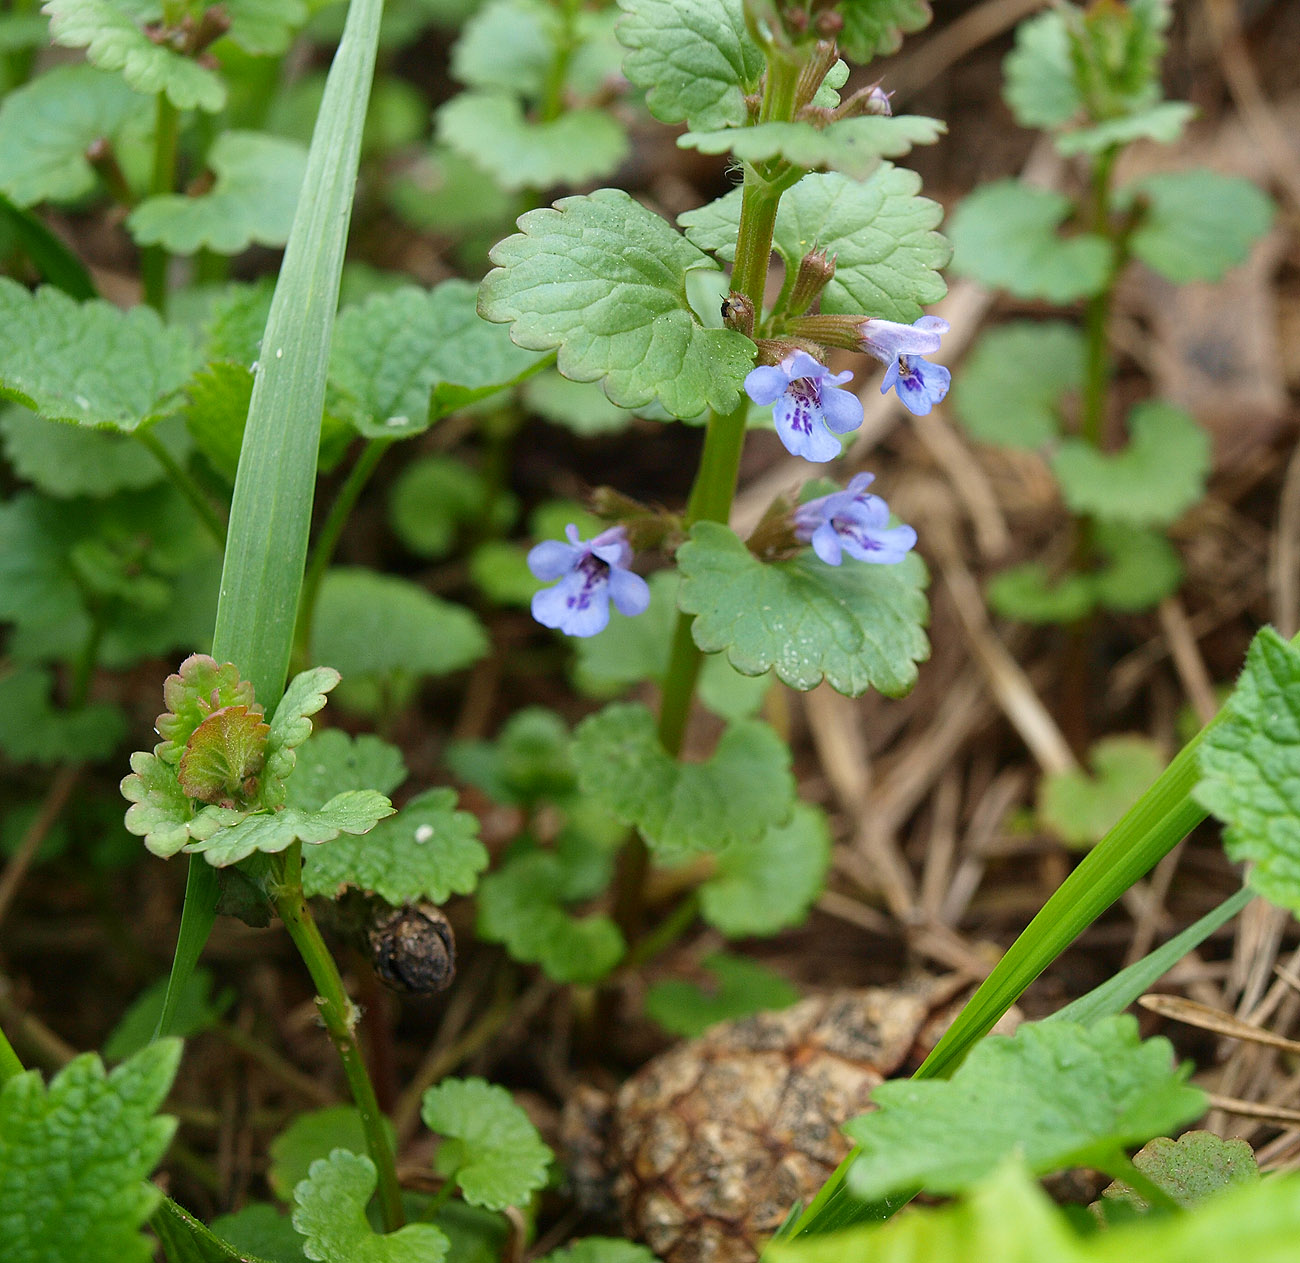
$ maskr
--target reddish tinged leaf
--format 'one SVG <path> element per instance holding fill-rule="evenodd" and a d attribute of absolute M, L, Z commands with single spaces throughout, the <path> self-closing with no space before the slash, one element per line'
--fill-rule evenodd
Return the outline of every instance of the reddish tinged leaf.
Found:
<path fill-rule="evenodd" d="M 209 803 L 232 807 L 247 803 L 255 797 L 258 783 L 257 778 L 265 762 L 267 738 L 270 730 L 259 707 L 240 704 L 221 708 L 204 719 L 190 736 L 179 764 L 179 782 L 188 797 Z"/>
<path fill-rule="evenodd" d="M 169 709 L 156 720 L 155 727 L 162 741 L 155 749 L 157 756 L 169 764 L 179 763 L 192 734 L 208 716 L 225 707 L 240 706 L 262 713 L 255 702 L 252 684 L 240 679 L 237 667 L 230 663 L 220 665 L 209 655 L 193 654 L 182 663 L 178 672 L 168 677 L 164 683 L 164 701 Z"/>

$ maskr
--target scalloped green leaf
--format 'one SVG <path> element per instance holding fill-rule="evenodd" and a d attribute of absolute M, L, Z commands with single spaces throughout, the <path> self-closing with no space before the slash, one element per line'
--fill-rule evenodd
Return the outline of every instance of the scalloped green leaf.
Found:
<path fill-rule="evenodd" d="M 867 1201 L 918 1188 L 934 1193 L 957 1194 L 991 1173 L 1004 1159 L 1016 1156 L 1036 1176 L 1081 1166 L 1106 1170 L 1123 1157 L 1126 1148 L 1195 1120 L 1206 1110 L 1205 1093 L 1186 1084 L 1192 1065 L 1175 1066 L 1172 1046 L 1164 1037 L 1140 1041 L 1136 1018 L 1120 1014 L 1085 1026 L 1071 1022 L 1023 1023 L 1012 1037 L 990 1036 L 978 1043 L 949 1079 L 887 1081 L 872 1092 L 876 1109 L 849 1122 L 843 1130 L 862 1148 L 846 1178 L 853 1194 Z"/>
<path fill-rule="evenodd" d="M 839 46 L 852 61 L 863 63 L 896 52 L 902 41 L 902 36 L 920 31 L 930 23 L 932 14 L 928 0 L 845 0 L 839 7 L 844 20 L 844 27 L 837 40 Z"/>
<path fill-rule="evenodd" d="M 254 373 L 239 363 L 216 362 L 207 365 L 194 374 L 186 386 L 187 400 L 184 409 L 185 426 L 195 445 L 212 468 L 233 487 L 254 381 Z"/>
<path fill-rule="evenodd" d="M 319 1263 L 443 1263 L 450 1244 L 444 1232 L 430 1224 L 410 1224 L 390 1234 L 377 1234 L 370 1225 L 364 1211 L 377 1185 L 377 1174 L 371 1159 L 337 1148 L 326 1158 L 319 1159 L 310 1166 L 308 1177 L 294 1189 L 293 1227 L 305 1238 L 304 1253 Z"/>
<path fill-rule="evenodd" d="M 311 640 L 313 660 L 334 663 L 350 681 L 357 676 L 379 676 L 398 671 L 412 677 L 444 674 L 466 667 L 484 655 L 488 646 L 486 634 L 470 610 L 435 597 L 413 582 L 359 568 L 333 568 L 326 575 L 320 591 Z"/>
<path fill-rule="evenodd" d="M 981 442 L 1010 447 L 1037 449 L 1060 434 L 1060 406 L 1065 396 L 1083 386 L 1084 348 L 1082 335 L 1074 325 L 1061 321 L 1017 321 L 999 325 L 982 336 L 964 362 L 954 382 L 949 402 L 970 434 Z"/>
<path fill-rule="evenodd" d="M 452 52 L 452 76 L 469 87 L 505 92 L 534 101 L 544 98 L 548 77 L 554 65 L 557 47 L 570 46 L 564 80 L 571 94 L 591 95 L 619 73 L 623 50 L 612 37 L 616 13 L 579 10 L 565 16 L 543 0 L 493 0 L 477 10 L 462 27 Z M 565 31 L 565 20 L 573 24 L 571 33 Z"/>
<path fill-rule="evenodd" d="M 9 279 L 0 278 L 0 393 L 49 419 L 129 431 L 179 409 L 193 354 L 189 334 L 182 328 L 165 326 L 153 310 L 142 306 L 125 311 L 99 299 L 79 304 L 54 287 L 46 286 L 32 293 Z"/>
<path fill-rule="evenodd" d="M 1075 79 L 1067 19 L 1061 10 L 1054 9 L 1025 19 L 1016 26 L 1014 47 L 1003 61 L 1003 96 L 1019 124 L 1028 129 L 1057 130 L 1070 123 L 1082 112 L 1084 103 Z"/>
<path fill-rule="evenodd" d="M 1184 102 L 1159 102 L 1136 113 L 1106 120 L 1093 126 L 1068 131 L 1056 136 L 1056 147 L 1065 157 L 1083 153 L 1096 155 L 1111 147 L 1127 145 L 1143 138 L 1162 144 L 1174 144 L 1196 112 L 1195 106 Z"/>
<path fill-rule="evenodd" d="M 208 805 L 195 813 L 179 782 L 175 767 L 150 753 L 138 751 L 132 754 L 130 761 L 132 772 L 120 782 L 120 793 L 131 805 L 126 812 L 124 822 L 127 831 L 143 838 L 146 849 L 160 858 L 168 858 L 192 842 L 210 837 L 218 830 L 242 820 L 247 812 Z"/>
<path fill-rule="evenodd" d="M 1042 822 L 1066 843 L 1076 847 L 1087 847 L 1097 843 L 1152 784 L 1164 769 L 1166 760 L 1159 746 L 1148 738 L 1131 734 L 1102 738 L 1088 752 L 1089 772 L 1077 769 L 1046 775 L 1040 783 L 1038 793 L 1038 812 Z"/>
<path fill-rule="evenodd" d="M 223 6 L 230 19 L 228 38 L 246 52 L 255 56 L 275 55 L 284 52 L 288 47 L 294 34 L 307 20 L 309 8 L 302 0 L 223 0 Z"/>
<path fill-rule="evenodd" d="M 923 593 L 926 569 L 914 552 L 897 565 L 883 566 L 849 562 L 838 567 L 826 566 L 809 551 L 791 561 L 768 564 L 755 558 L 729 527 L 701 521 L 677 554 L 682 580 L 678 605 L 696 618 L 691 630 L 697 645 L 707 653 L 725 652 L 733 667 L 747 676 L 772 671 L 790 687 L 808 691 L 825 679 L 836 691 L 855 697 L 873 688 L 892 697 L 905 694 L 916 681 L 916 664 L 928 657 L 929 647 L 924 629 L 929 609 Z"/>
<path fill-rule="evenodd" d="M 353 737 L 338 729 L 325 729 L 315 733 L 295 751 L 296 763 L 286 791 L 286 804 L 306 810 L 317 810 L 335 793 L 347 789 L 373 789 L 388 795 L 407 779 L 408 772 L 400 750 L 372 734 L 363 734 Z"/>
<path fill-rule="evenodd" d="M 711 131 L 692 131 L 678 137 L 678 146 L 710 154 L 731 153 L 739 160 L 753 164 L 777 158 L 809 170 L 837 171 L 861 181 L 878 168 L 882 158 L 902 157 L 916 145 L 934 144 L 947 130 L 941 121 L 920 116 L 900 115 L 896 116 L 865 116 L 835 121 L 820 129 L 808 122 L 765 123 L 749 127 L 734 127 Z"/>
<path fill-rule="evenodd" d="M 483 878 L 477 890 L 477 932 L 485 941 L 502 943 L 514 959 L 527 964 L 538 964 L 554 982 L 594 985 L 611 972 L 621 960 L 627 948 L 621 932 L 609 917 L 595 913 L 580 917 L 569 914 L 563 906 L 569 899 L 568 878 L 562 860 L 552 853 L 540 851 L 509 859 L 499 870 Z"/>
<path fill-rule="evenodd" d="M 478 839 L 479 821 L 471 812 L 456 810 L 457 795 L 451 788 L 436 788 L 414 797 L 396 814 L 379 823 L 365 838 L 343 837 L 304 856 L 303 885 L 305 894 L 335 897 L 349 887 L 376 894 L 393 907 L 425 899 L 441 905 L 453 894 L 471 894 L 488 863 L 488 853 Z"/>
<path fill-rule="evenodd" d="M 533 706 L 519 710 L 503 725 L 495 741 L 460 741 L 451 743 L 446 750 L 448 765 L 459 778 L 480 788 L 498 803 L 532 807 L 541 801 L 560 802 L 571 797 L 576 786 L 576 776 L 569 750 L 570 740 L 568 729 L 560 716 L 542 707 Z"/>
<path fill-rule="evenodd" d="M 122 434 L 49 421 L 15 404 L 0 412 L 0 432 L 3 436 L 4 454 L 17 475 L 49 495 L 64 499 L 82 495 L 101 497 L 123 490 L 137 491 L 155 485 L 166 476 L 162 465 L 143 445 Z M 190 445 L 184 429 L 170 419 L 153 427 L 153 433 L 175 460 L 183 462 Z"/>
<path fill-rule="evenodd" d="M 554 1156 L 529 1118 L 506 1089 L 477 1078 L 461 1079 L 448 1078 L 423 1093 L 420 1116 L 427 1127 L 442 1138 L 434 1162 L 439 1172 L 455 1181 L 467 1203 L 495 1210 L 525 1205 L 533 1193 L 545 1185 L 549 1166 Z"/>
<path fill-rule="evenodd" d="M 262 801 L 269 806 L 278 806 L 285 801 L 284 781 L 293 772 L 296 762 L 295 749 L 308 740 L 314 730 L 310 717 L 322 710 L 326 703 L 326 696 L 341 682 L 339 672 L 330 667 L 317 667 L 296 674 L 289 682 L 271 720 L 266 746 L 266 781 L 262 791 Z"/>
<path fill-rule="evenodd" d="M 332 841 L 341 833 L 366 834 L 383 818 L 393 814 L 394 809 L 386 796 L 372 790 L 348 790 L 337 794 L 316 811 L 303 811 L 289 806 L 275 812 L 261 812 L 247 816 L 237 824 L 221 828 L 205 839 L 192 840 L 185 849 L 202 854 L 213 867 L 223 867 L 237 863 L 256 852 L 271 854 L 281 852 L 295 842 L 314 845 Z"/>
<path fill-rule="evenodd" d="M 86 601 L 95 602 L 101 631 L 99 661 L 116 668 L 133 664 L 143 655 L 169 652 L 177 642 L 194 644 L 209 634 L 215 585 L 213 545 L 185 499 L 164 484 L 146 496 L 120 494 L 101 500 L 56 501 L 25 491 L 0 504 L 0 617 L 16 624 L 7 648 L 16 661 L 39 662 L 76 659 L 92 631 Z"/>
<path fill-rule="evenodd" d="M 746 28 L 742 0 L 618 0 L 624 16 L 615 29 L 618 40 L 629 50 L 622 67 L 629 81 L 646 91 L 646 104 L 656 119 L 667 124 L 686 122 L 693 131 L 744 125 L 749 116 L 744 97 L 757 91 L 765 66 L 763 55 Z"/>
<path fill-rule="evenodd" d="M 157 1113 L 168 1093 L 181 1056 L 181 1041 L 167 1038 L 145 1048 L 107 1075 L 99 1056 L 88 1052 L 71 1061 L 45 1086 L 35 1070 L 13 1075 L 0 1088 L 0 1229 L 4 1235 L 6 1263 L 83 1263 L 89 1259 L 112 1259 L 122 1263 L 148 1263 L 154 1256 L 153 1243 L 140 1230 L 163 1196 L 147 1179 L 169 1144 L 177 1122 Z"/>
<path fill-rule="evenodd" d="M 552 121 L 530 121 L 517 98 L 500 93 L 468 91 L 458 94 L 438 110 L 436 132 L 438 141 L 488 172 L 507 191 L 547 188 L 558 184 L 578 186 L 613 174 L 628 153 L 628 138 L 621 125 L 607 113 L 596 108 L 567 110 Z"/>
<path fill-rule="evenodd" d="M 1072 572 L 1054 578 L 1042 562 L 1029 562 L 1005 569 L 991 578 L 986 589 L 986 598 L 991 608 L 1002 617 L 1038 624 L 1069 623 L 1083 617 L 1097 605 L 1095 587 L 1088 575 Z"/>
<path fill-rule="evenodd" d="M 412 553 L 425 558 L 440 558 L 451 552 L 462 529 L 471 535 L 492 527 L 504 532 L 510 528 L 519 508 L 515 497 L 503 488 L 493 492 L 481 472 L 450 456 L 429 455 L 408 463 L 399 475 L 389 494 L 389 521 L 397 535 Z"/>
<path fill-rule="evenodd" d="M 462 28 L 451 55 L 451 73 L 456 80 L 470 88 L 496 90 L 535 99 L 544 92 L 547 77 L 553 66 L 561 33 L 559 13 L 541 0 L 491 0 L 475 12 Z"/>
<path fill-rule="evenodd" d="M 1125 186 L 1118 195 L 1121 204 L 1136 200 L 1146 208 L 1130 243 L 1134 255 L 1171 281 L 1215 280 L 1248 257 L 1251 245 L 1268 231 L 1274 216 L 1274 203 L 1260 188 L 1246 179 L 1201 168 L 1154 173 Z"/>
<path fill-rule="evenodd" d="M 770 828 L 788 821 L 795 801 L 788 750 L 768 725 L 746 719 L 728 726 L 711 757 L 704 763 L 679 763 L 668 755 L 659 741 L 652 714 L 641 704 L 617 703 L 586 719 L 575 729 L 572 756 L 577 767 L 580 789 L 626 824 L 636 826 L 660 858 L 677 857 L 699 851 L 721 851 L 729 845 L 756 844 Z"/>
<path fill-rule="evenodd" d="M 359 1110 L 354 1105 L 337 1105 L 308 1111 L 295 1115 L 270 1143 L 268 1150 L 269 1163 L 267 1181 L 273 1193 L 286 1202 L 292 1201 L 295 1187 L 309 1176 L 311 1165 L 318 1160 L 327 1158 L 336 1148 L 360 1153 L 366 1146 L 366 1129 Z M 381 1127 L 392 1143 L 395 1131 L 387 1117 L 381 1119 Z"/>
<path fill-rule="evenodd" d="M 862 183 L 835 172 L 806 176 L 782 198 L 775 225 L 774 246 L 790 273 L 796 271 L 803 256 L 812 249 L 824 249 L 836 256 L 836 273 L 823 292 L 821 308 L 826 313 L 862 313 L 909 324 L 921 315 L 924 306 L 942 299 L 947 288 L 938 271 L 948 263 L 952 251 L 944 237 L 934 231 L 944 214 L 936 202 L 917 196 L 922 181 L 914 172 L 884 162 Z M 735 190 L 716 202 L 678 217 L 692 243 L 728 262 L 734 258 L 742 192 Z"/>
<path fill-rule="evenodd" d="M 1194 792 L 1195 799 L 1225 824 L 1224 845 L 1235 861 L 1253 861 L 1247 877 L 1248 884 L 1276 905 L 1300 911 L 1300 766 L 1295 755 L 1300 747 L 1300 650 L 1266 626 L 1254 637 L 1243 672 L 1225 706 L 1225 717 L 1205 736 L 1200 757 L 1201 779 Z"/>
<path fill-rule="evenodd" d="M 331 353 L 330 383 L 339 398 L 334 402 L 364 436 L 372 438 L 403 438 L 422 432 L 430 424 L 430 394 L 439 384 L 449 383 L 477 390 L 508 387 L 536 368 L 538 357 L 513 343 L 505 330 L 481 318 L 476 311 L 477 287 L 453 278 L 427 291 L 406 285 L 343 311 L 337 320 Z"/>
<path fill-rule="evenodd" d="M 1134 1165 L 1183 1207 L 1191 1207 L 1232 1187 L 1259 1183 L 1260 1174 L 1255 1155 L 1249 1144 L 1240 1138 L 1226 1139 L 1207 1131 L 1190 1131 L 1175 1139 L 1158 1137 L 1148 1142 L 1133 1158 Z M 1124 1203 L 1140 1211 L 1149 1210 L 1148 1204 L 1132 1187 L 1122 1181 L 1116 1181 L 1103 1191 L 1101 1205 Z"/>
<path fill-rule="evenodd" d="M 723 953 L 713 953 L 701 962 L 702 969 L 715 981 L 707 988 L 677 979 L 658 982 L 647 988 L 644 1004 L 647 1015 L 671 1034 L 694 1039 L 718 1022 L 745 1017 L 758 1012 L 784 1009 L 800 999 L 799 989 L 757 961 Z"/>
<path fill-rule="evenodd" d="M 1107 560 L 1102 569 L 1094 573 L 1092 579 L 1098 602 L 1106 608 L 1120 612 L 1139 612 L 1152 607 L 1177 589 L 1182 579 L 1183 569 L 1177 553 L 1167 538 L 1158 532 L 1105 521 L 1096 524 L 1095 543 Z"/>
<path fill-rule="evenodd" d="M 1002 288 L 1020 298 L 1043 298 L 1061 305 L 1100 292 L 1106 282 L 1112 262 L 1111 246 L 1101 236 L 1085 233 L 1065 237 L 1059 232 L 1073 206 L 1066 195 L 1005 179 L 983 185 L 965 198 L 952 215 L 947 230 L 953 245 L 952 271 L 988 285 Z"/>
<path fill-rule="evenodd" d="M 227 255 L 238 254 L 252 245 L 281 246 L 287 241 L 306 167 L 307 151 L 300 143 L 256 132 L 231 130 L 220 134 L 207 155 L 206 164 L 215 177 L 211 189 L 199 195 L 165 194 L 146 198 L 127 216 L 127 227 L 140 245 L 160 245 L 175 254 L 190 255 L 204 249 Z"/>
<path fill-rule="evenodd" d="M 524 400 L 530 408 L 553 424 L 562 426 L 583 437 L 622 431 L 633 422 L 634 414 L 613 404 L 595 384 L 571 381 L 556 372 L 543 372 L 525 382 L 522 392 Z"/>
<path fill-rule="evenodd" d="M 720 412 L 731 411 L 754 356 L 754 344 L 733 330 L 703 328 L 691 312 L 686 293 L 686 273 L 712 264 L 665 221 L 620 190 L 602 189 L 588 196 L 564 198 L 552 207 L 530 211 L 518 220 L 522 232 L 499 243 L 489 256 L 497 266 L 483 282 L 478 309 L 488 320 L 513 323 L 511 335 L 518 344 L 537 350 L 558 349 L 558 367 L 565 376 L 582 382 L 602 379 L 607 395 L 619 406 L 636 409 L 656 398 L 673 416 L 692 417 L 710 405 Z"/>
<path fill-rule="evenodd" d="M 797 803 L 788 822 L 770 827 L 756 842 L 734 843 L 717 855 L 716 872 L 699 889 L 702 918 L 731 938 L 769 935 L 802 923 L 825 885 L 831 854 L 831 839 L 824 813 L 807 803 Z"/>
<path fill-rule="evenodd" d="M 88 62 L 106 71 L 120 71 L 128 84 L 138 92 L 147 95 L 165 93 L 171 104 L 182 110 L 198 108 L 208 112 L 220 111 L 226 103 L 226 87 L 214 71 L 150 38 L 143 25 L 161 20 L 162 8 L 151 0 L 47 0 L 42 11 L 50 16 L 50 35 L 55 43 L 69 48 L 85 48 Z"/>
<path fill-rule="evenodd" d="M 118 706 L 102 702 L 91 703 L 75 710 L 58 709 L 52 704 L 53 674 L 48 670 L 33 666 L 20 666 L 0 675 L 0 748 L 14 763 L 32 763 L 46 766 L 105 758 L 121 742 L 126 730 L 125 718 Z"/>
<path fill-rule="evenodd" d="M 268 727 L 260 707 L 231 706 L 219 709 L 206 717 L 191 734 L 177 768 L 178 781 L 187 797 L 208 803 L 245 802 L 250 781 L 260 772 L 265 762 Z"/>
<path fill-rule="evenodd" d="M 219 664 L 208 654 L 192 654 L 182 662 L 177 672 L 166 677 L 163 687 L 163 699 L 167 710 L 156 718 L 155 729 L 163 741 L 154 748 L 154 754 L 167 764 L 178 765 L 193 733 L 208 716 L 220 709 L 235 706 L 252 707 L 256 705 L 252 684 L 241 679 L 237 666 L 232 663 Z"/>
<path fill-rule="evenodd" d="M 589 696 L 609 699 L 648 679 L 661 683 L 667 670 L 673 625 L 676 619 L 679 578 L 671 571 L 660 571 L 650 576 L 651 604 L 645 612 L 634 619 L 615 619 L 600 636 L 576 640 L 573 674 L 578 687 Z M 733 720 L 757 713 L 771 685 L 771 678 L 742 675 L 731 666 L 724 653 L 705 656 L 698 683 L 698 698 L 706 708 L 723 719 Z"/>
<path fill-rule="evenodd" d="M 1051 463 L 1067 506 L 1075 512 L 1138 525 L 1160 526 L 1169 524 L 1202 498 L 1211 463 L 1210 437 L 1189 413 L 1162 400 L 1137 404 L 1128 417 L 1129 444 L 1119 452 L 1105 454 L 1080 438 L 1064 438 L 1052 455 Z"/>
<path fill-rule="evenodd" d="M 83 65 L 55 67 L 10 92 L 0 105 L 0 190 L 22 207 L 45 201 L 72 203 L 95 190 L 98 178 L 85 153 L 99 139 L 115 143 L 150 118 L 149 104 L 117 75 Z"/>

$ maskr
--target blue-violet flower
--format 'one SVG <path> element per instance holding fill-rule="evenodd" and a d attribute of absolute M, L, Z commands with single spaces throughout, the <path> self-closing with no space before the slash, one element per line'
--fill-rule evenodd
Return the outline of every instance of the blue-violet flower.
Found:
<path fill-rule="evenodd" d="M 863 423 L 862 403 L 853 393 L 839 388 L 854 375 L 848 370 L 833 375 L 826 366 L 805 351 L 795 350 L 776 365 L 758 366 L 747 375 L 743 386 L 752 401 L 762 406 L 773 404 L 776 430 L 787 450 L 812 462 L 827 462 L 841 455 L 841 445 L 835 436 L 853 431 Z"/>
<path fill-rule="evenodd" d="M 793 515 L 795 537 L 806 543 L 810 542 L 817 556 L 828 565 L 839 566 L 845 552 L 859 560 L 880 564 L 899 563 L 916 544 L 916 530 L 906 525 L 889 528 L 889 509 L 883 498 L 865 491 L 875 477 L 869 473 L 859 473 L 852 478 L 845 489 L 807 502 L 797 507 Z"/>
<path fill-rule="evenodd" d="M 905 407 L 915 415 L 925 415 L 946 396 L 951 380 L 950 370 L 930 363 L 922 357 L 939 349 L 941 335 L 949 330 L 949 323 L 938 316 L 922 316 L 912 325 L 878 319 L 867 319 L 859 326 L 862 350 L 888 365 L 881 387 L 882 394 L 894 388 Z"/>
<path fill-rule="evenodd" d="M 543 625 L 576 637 L 589 637 L 602 631 L 608 624 L 610 600 L 627 617 L 642 613 L 649 606 L 650 594 L 647 582 L 628 568 L 633 554 L 623 526 L 609 528 L 588 541 L 579 540 L 576 524 L 566 526 L 567 544 L 558 540 L 546 540 L 536 545 L 528 554 L 527 563 L 534 576 L 541 581 L 559 581 L 555 586 L 535 592 L 531 604 L 532 616 Z"/>

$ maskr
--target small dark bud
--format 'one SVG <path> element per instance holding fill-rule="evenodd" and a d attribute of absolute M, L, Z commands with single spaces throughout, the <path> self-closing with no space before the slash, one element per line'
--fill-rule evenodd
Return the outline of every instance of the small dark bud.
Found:
<path fill-rule="evenodd" d="M 217 5 L 205 10 L 199 21 L 193 25 L 188 34 L 186 51 L 192 56 L 196 57 L 229 31 L 232 21 L 223 6 Z"/>
<path fill-rule="evenodd" d="M 733 291 L 721 304 L 721 315 L 726 327 L 752 338 L 755 320 L 755 313 L 752 301 L 745 294 Z"/>
<path fill-rule="evenodd" d="M 455 942 L 451 925 L 440 909 L 430 904 L 418 904 L 390 910 L 372 923 L 367 932 L 370 959 L 380 980 L 392 989 L 403 993 L 434 994 L 450 987 L 455 975 Z"/>
<path fill-rule="evenodd" d="M 803 257 L 789 298 L 788 311 L 791 316 L 803 315 L 817 300 L 835 273 L 835 261 L 822 250 L 813 250 Z"/>

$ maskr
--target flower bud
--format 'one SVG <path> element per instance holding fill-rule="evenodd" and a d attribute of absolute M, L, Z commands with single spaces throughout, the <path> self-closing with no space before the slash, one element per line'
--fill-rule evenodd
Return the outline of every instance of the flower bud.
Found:
<path fill-rule="evenodd" d="M 744 294 L 733 290 L 721 304 L 721 314 L 726 327 L 752 338 L 755 320 L 754 303 Z"/>
<path fill-rule="evenodd" d="M 788 311 L 793 316 L 801 315 L 808 310 L 818 298 L 835 273 L 835 259 L 821 250 L 813 250 L 803 257 L 789 298 Z"/>

